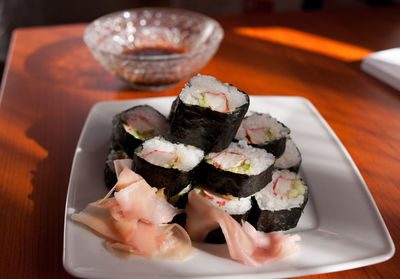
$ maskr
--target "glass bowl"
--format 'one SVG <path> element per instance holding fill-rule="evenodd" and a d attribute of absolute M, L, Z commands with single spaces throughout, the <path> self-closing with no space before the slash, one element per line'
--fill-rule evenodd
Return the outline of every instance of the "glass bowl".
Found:
<path fill-rule="evenodd" d="M 159 91 L 174 87 L 180 82 L 199 71 L 211 58 L 217 50 L 224 35 L 223 30 L 218 22 L 204 15 L 186 10 L 167 8 L 141 8 L 112 13 L 101 17 L 91 23 L 84 32 L 84 40 L 94 56 L 106 70 L 130 84 L 134 89 L 144 91 Z"/>

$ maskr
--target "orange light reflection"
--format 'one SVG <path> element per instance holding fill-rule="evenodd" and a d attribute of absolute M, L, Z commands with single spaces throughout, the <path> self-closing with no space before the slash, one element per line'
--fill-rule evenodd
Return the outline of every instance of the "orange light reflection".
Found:
<path fill-rule="evenodd" d="M 349 62 L 360 60 L 372 52 L 371 50 L 349 44 L 335 40 L 283 27 L 256 27 L 252 28 L 248 27 L 235 28 L 236 33 L 241 35 L 273 42 L 321 54 Z"/>

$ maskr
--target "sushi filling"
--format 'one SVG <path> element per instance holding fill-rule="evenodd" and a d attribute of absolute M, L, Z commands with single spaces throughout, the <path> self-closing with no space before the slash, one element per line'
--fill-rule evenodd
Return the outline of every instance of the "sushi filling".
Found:
<path fill-rule="evenodd" d="M 245 140 L 251 144 L 261 144 L 267 142 L 271 142 L 289 136 L 290 130 L 274 118 L 268 114 L 256 113 L 252 115 L 245 118 L 240 126 L 235 138 L 239 140 Z"/>
<path fill-rule="evenodd" d="M 173 204 L 177 203 L 180 199 L 180 198 L 189 193 L 192 189 L 192 185 L 190 184 L 184 188 L 177 194 L 168 199 L 168 201 L 172 204 Z"/>
<path fill-rule="evenodd" d="M 197 75 L 191 79 L 188 83 L 182 90 L 179 96 L 183 103 L 190 105 L 195 105 L 215 111 L 223 113 L 232 112 L 247 102 L 245 94 L 241 92 L 234 86 L 221 82 L 214 77 L 201 75 Z"/>
<path fill-rule="evenodd" d="M 145 106 L 139 106 L 131 110 L 130 110 L 123 114 L 121 116 L 122 125 L 125 131 L 133 136 L 138 139 L 143 141 L 152 137 L 156 135 L 161 135 L 167 133 L 168 125 L 166 119 L 155 111 Z"/>
<path fill-rule="evenodd" d="M 275 171 L 273 174 L 272 181 L 262 190 L 255 194 L 255 198 L 257 202 L 260 209 L 263 210 L 275 211 L 301 207 L 304 202 L 307 189 L 302 180 L 294 173 L 287 171 Z"/>
<path fill-rule="evenodd" d="M 292 167 L 299 166 L 301 162 L 301 155 L 296 145 L 292 139 L 287 139 L 286 144 L 285 151 L 282 156 L 277 159 L 275 163 L 275 167 L 281 169 L 288 169 Z"/>
<path fill-rule="evenodd" d="M 265 170 L 274 163 L 275 159 L 273 155 L 269 153 L 262 149 L 254 148 L 248 145 L 244 142 L 237 143 L 231 143 L 228 148 L 218 153 L 213 152 L 206 155 L 205 160 L 207 163 L 211 164 L 215 167 L 227 171 L 235 173 L 250 175 L 256 175 L 260 173 Z"/>
<path fill-rule="evenodd" d="M 174 144 L 160 137 L 155 137 L 151 139 L 144 142 L 141 149 L 137 154 L 137 155 L 151 164 L 166 168 L 174 168 L 183 171 L 189 171 L 195 167 L 202 159 L 204 155 L 202 150 L 193 146 L 181 144 Z"/>
<path fill-rule="evenodd" d="M 122 150 L 116 150 L 112 149 L 108 155 L 106 161 L 106 166 L 115 173 L 115 171 L 114 160 L 123 159 L 130 159 L 126 152 Z"/>
<path fill-rule="evenodd" d="M 223 195 L 215 193 L 209 190 L 205 190 L 204 188 L 196 187 L 194 189 L 196 193 L 206 198 L 215 206 L 221 209 L 230 215 L 242 215 L 249 211 L 252 205 L 251 202 L 251 196 L 243 198 L 239 198 L 228 195 Z"/>

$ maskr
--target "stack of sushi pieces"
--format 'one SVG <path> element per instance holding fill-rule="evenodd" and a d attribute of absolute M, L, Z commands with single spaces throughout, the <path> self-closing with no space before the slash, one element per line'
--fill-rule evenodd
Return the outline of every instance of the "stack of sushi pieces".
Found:
<path fill-rule="evenodd" d="M 251 211 L 252 205 L 252 196 L 264 188 L 266 184 L 272 179 L 272 173 L 274 166 L 275 156 L 263 149 L 252 147 L 243 141 L 231 143 L 227 148 L 220 152 L 214 152 L 208 153 L 200 164 L 198 169 L 196 182 L 201 189 L 200 193 L 214 205 L 219 207 L 229 214 L 240 223 L 247 220 Z M 216 243 L 221 243 L 225 242 L 222 231 L 218 228 L 209 233 L 206 239 L 207 242 Z"/>
<path fill-rule="evenodd" d="M 169 129 L 169 123 L 164 115 L 163 115 L 152 107 L 147 105 L 141 105 L 130 108 L 115 115 L 112 121 L 112 137 L 108 155 L 106 161 L 104 171 L 104 177 L 106 186 L 111 190 L 117 181 L 117 177 L 115 171 L 113 161 L 119 159 L 132 159 L 133 154 L 135 149 L 145 141 L 155 136 L 165 135 Z"/>
<path fill-rule="evenodd" d="M 301 163 L 301 153 L 290 136 L 290 129 L 268 114 L 250 113 L 245 116 L 249 107 L 249 96 L 232 85 L 221 82 L 214 77 L 197 75 L 188 82 L 173 103 L 167 119 L 153 108 L 149 106 L 139 106 L 131 108 L 116 115 L 113 120 L 113 131 L 110 152 L 106 162 L 105 179 L 108 188 L 116 184 L 108 177 L 113 174 L 112 161 L 121 158 L 133 158 L 132 170 L 138 173 L 151 185 L 160 189 L 160 194 L 177 207 L 184 208 L 188 192 L 192 190 L 206 198 L 215 206 L 221 208 L 239 222 L 248 221 L 259 230 L 266 232 L 289 229 L 296 226 L 307 201 L 308 188 L 297 174 Z M 209 232 L 206 241 L 214 243 L 225 242 L 221 229 L 217 228 Z"/>

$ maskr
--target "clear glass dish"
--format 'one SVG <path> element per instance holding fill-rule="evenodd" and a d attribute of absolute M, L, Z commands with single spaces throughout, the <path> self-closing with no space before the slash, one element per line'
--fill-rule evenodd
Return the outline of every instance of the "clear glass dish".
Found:
<path fill-rule="evenodd" d="M 101 17 L 91 23 L 84 32 L 84 40 L 94 56 L 106 70 L 130 84 L 135 90 L 150 91 L 160 91 L 174 86 L 199 71 L 211 58 L 217 50 L 223 37 L 224 33 L 218 22 L 204 15 L 186 10 L 166 8 L 142 8 L 117 12 Z"/>

